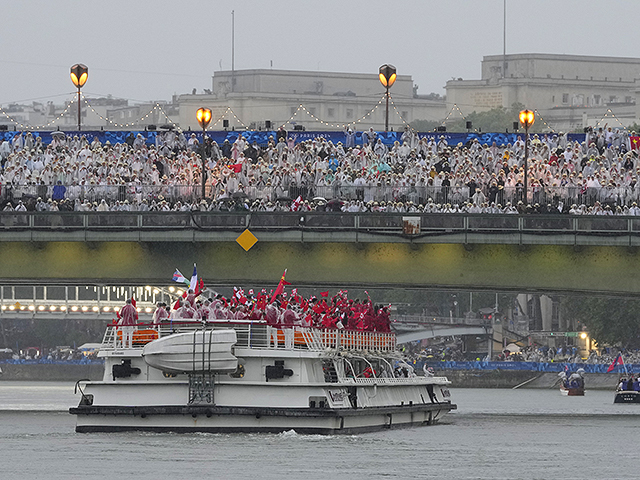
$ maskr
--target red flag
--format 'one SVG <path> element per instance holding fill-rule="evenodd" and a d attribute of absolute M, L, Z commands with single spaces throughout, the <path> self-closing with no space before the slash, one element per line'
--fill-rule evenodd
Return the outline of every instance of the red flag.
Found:
<path fill-rule="evenodd" d="M 273 303 L 273 302 L 278 295 L 283 293 L 285 284 L 286 285 L 290 285 L 291 283 L 285 281 L 285 276 L 287 272 L 286 268 L 275 291 L 269 303 Z"/>
<path fill-rule="evenodd" d="M 328 297 L 329 293 L 328 291 L 324 292 L 320 292 L 320 295 L 323 297 Z"/>
<path fill-rule="evenodd" d="M 137 305 L 137 304 L 135 299 L 132 295 L 131 302 L 134 307 L 138 306 Z"/>
<path fill-rule="evenodd" d="M 631 148 L 632 150 L 636 150 L 640 149 L 640 137 L 638 136 L 630 136 L 630 140 Z"/>
<path fill-rule="evenodd" d="M 303 197 L 299 196 L 292 202 L 291 207 L 291 211 L 298 211 L 302 202 L 302 198 Z"/>
<path fill-rule="evenodd" d="M 619 353 L 612 363 L 608 368 L 607 373 L 609 373 L 614 370 L 615 366 L 618 365 L 622 365 L 625 363 L 624 362 L 620 353 Z"/>
<path fill-rule="evenodd" d="M 194 295 L 195 293 L 196 297 L 200 295 L 204 289 L 204 283 L 202 278 L 200 278 L 195 288 Z"/>

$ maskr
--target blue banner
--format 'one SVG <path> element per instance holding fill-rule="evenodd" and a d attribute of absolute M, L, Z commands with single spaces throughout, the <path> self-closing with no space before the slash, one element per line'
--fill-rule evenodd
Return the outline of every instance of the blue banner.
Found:
<path fill-rule="evenodd" d="M 0 364 L 30 365 L 44 364 L 67 365 L 103 365 L 105 360 L 99 359 L 92 359 L 87 357 L 83 357 L 82 359 L 69 360 L 37 359 L 8 359 L 0 360 Z"/>
<path fill-rule="evenodd" d="M 552 372 L 560 372 L 565 370 L 566 365 L 569 372 L 574 372 L 580 368 L 584 369 L 586 373 L 607 373 L 610 364 L 559 363 L 525 362 L 512 362 L 506 361 L 502 362 L 492 361 L 429 361 L 415 363 L 416 368 L 422 369 L 424 362 L 428 366 L 438 370 L 500 370 L 523 371 Z M 612 373 L 621 374 L 626 372 L 635 374 L 640 372 L 640 364 L 627 364 L 626 369 L 621 365 L 617 365 L 614 369 Z"/>
<path fill-rule="evenodd" d="M 513 144 L 522 133 L 461 133 L 427 132 L 418 134 L 420 138 L 424 137 L 438 141 L 443 137 L 451 147 L 460 144 L 465 145 L 477 138 L 481 144 L 493 144 L 502 145 Z M 66 135 L 84 137 L 91 143 L 96 137 L 103 144 L 108 141 L 112 144 L 125 142 L 128 136 L 134 138 L 140 133 L 148 145 L 155 144 L 157 135 L 162 135 L 163 131 L 64 131 Z M 274 140 L 276 136 L 276 131 L 207 131 L 207 136 L 221 145 L 226 139 L 231 143 L 235 142 L 240 134 L 250 143 L 256 142 L 259 146 L 266 146 L 271 136 Z M 346 143 L 345 131 L 289 131 L 287 136 L 295 139 L 296 143 L 317 138 L 322 138 L 335 144 L 339 142 Z M 401 142 L 402 132 L 377 132 L 378 137 L 385 145 L 390 146 L 396 141 Z M 54 132 L 45 132 L 31 131 L 33 137 L 41 137 L 44 144 L 50 144 Z M 11 142 L 15 136 L 24 132 L 16 131 L 0 131 L 0 141 L 7 140 Z M 584 134 L 568 134 L 568 140 L 582 142 L 586 139 Z M 202 140 L 202 131 L 189 131 L 182 132 L 188 138 L 194 132 L 198 139 Z M 357 132 L 355 144 L 362 144 L 362 132 Z"/>

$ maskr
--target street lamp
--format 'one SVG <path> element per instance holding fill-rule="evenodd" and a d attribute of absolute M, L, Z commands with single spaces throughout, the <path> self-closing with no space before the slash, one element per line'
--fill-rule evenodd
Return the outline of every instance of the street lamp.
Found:
<path fill-rule="evenodd" d="M 388 64 L 383 64 L 379 69 L 379 79 L 381 83 L 386 89 L 386 104 L 385 127 L 385 132 L 389 131 L 388 130 L 389 118 L 389 88 L 395 83 L 397 75 L 395 66 Z"/>
<path fill-rule="evenodd" d="M 83 64 L 76 64 L 71 67 L 70 72 L 70 76 L 73 83 L 77 87 L 78 105 L 78 131 L 82 130 L 81 129 L 81 95 L 80 90 L 84 85 L 88 78 L 88 67 Z"/>
<path fill-rule="evenodd" d="M 210 109 L 204 108 L 199 108 L 196 113 L 196 117 L 198 122 L 202 128 L 203 131 L 201 156 L 202 162 L 202 199 L 206 198 L 205 197 L 205 141 L 206 129 L 212 118 L 212 113 Z"/>
<path fill-rule="evenodd" d="M 528 131 L 530 127 L 534 123 L 535 119 L 535 115 L 533 111 L 529 110 L 522 110 L 519 114 L 520 123 L 524 126 L 525 130 L 525 142 L 524 165 L 524 204 L 527 205 L 527 187 L 528 165 L 528 155 L 529 135 Z"/>

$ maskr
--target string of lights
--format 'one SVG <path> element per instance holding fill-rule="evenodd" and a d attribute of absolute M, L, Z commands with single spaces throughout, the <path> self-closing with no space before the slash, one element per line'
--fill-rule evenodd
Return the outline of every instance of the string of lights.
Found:
<path fill-rule="evenodd" d="M 48 128 L 56 124 L 60 119 L 66 115 L 72 105 L 73 105 L 78 101 L 74 96 L 67 104 L 64 110 L 52 120 L 46 124 L 38 126 L 34 126 L 29 124 L 25 124 L 20 122 L 12 117 L 0 106 L 0 114 L 4 115 L 7 119 L 17 127 L 19 127 L 22 129 L 34 130 L 38 130 Z"/>
<path fill-rule="evenodd" d="M 405 125 L 410 127 L 410 124 L 406 121 L 398 110 L 393 100 L 393 97 L 390 96 L 389 98 L 391 104 L 394 109 L 395 113 L 397 114 L 400 119 L 404 124 Z"/>
<path fill-rule="evenodd" d="M 231 107 L 228 107 L 228 110 L 233 116 L 243 127 L 248 129 L 248 127 L 235 113 Z"/>
<path fill-rule="evenodd" d="M 608 108 L 601 120 L 597 122 L 596 127 L 597 128 L 605 119 L 605 118 L 609 117 L 609 113 L 611 114 L 610 116 L 619 123 L 622 128 L 626 129 L 625 125 L 617 118 L 610 108 Z"/>
<path fill-rule="evenodd" d="M 386 97 L 384 95 L 373 108 L 359 118 L 351 122 L 342 124 L 337 124 L 325 121 L 319 118 L 311 112 L 301 103 L 296 110 L 287 121 L 284 122 L 281 126 L 283 127 L 292 122 L 297 115 L 300 110 L 304 112 L 315 121 L 320 123 L 323 125 L 338 128 L 342 127 L 343 128 L 354 125 L 361 122 L 372 115 L 380 106 Z"/>
<path fill-rule="evenodd" d="M 534 112 L 536 116 L 536 119 L 538 119 L 548 128 L 549 128 L 554 134 L 556 130 L 550 125 L 546 122 L 538 110 L 534 109 Z"/>
<path fill-rule="evenodd" d="M 165 111 L 161 104 L 157 103 L 156 105 L 161 113 L 163 114 L 166 119 L 171 125 L 175 127 L 178 132 L 182 132 L 182 130 L 180 126 L 174 122 L 173 121 Z"/>
<path fill-rule="evenodd" d="M 139 124 L 145 120 L 155 111 L 159 109 L 159 105 L 157 102 L 154 106 L 149 112 L 132 122 L 121 124 L 113 121 L 108 118 L 104 117 L 99 113 L 95 109 L 89 102 L 85 96 L 81 95 L 84 102 L 87 107 L 98 117 L 102 120 L 114 126 L 119 127 L 129 127 L 134 126 Z"/>
<path fill-rule="evenodd" d="M 210 123 L 210 126 L 212 126 L 216 125 L 223 120 L 230 109 L 230 107 L 227 107 L 226 109 L 218 119 L 214 122 Z"/>

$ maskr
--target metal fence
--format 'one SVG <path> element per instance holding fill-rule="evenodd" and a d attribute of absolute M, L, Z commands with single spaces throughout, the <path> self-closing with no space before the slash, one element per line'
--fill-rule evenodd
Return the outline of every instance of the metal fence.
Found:
<path fill-rule="evenodd" d="M 115 231 L 164 230 L 241 231 L 247 228 L 258 231 L 297 230 L 324 232 L 335 231 L 354 231 L 404 234 L 408 236 L 433 233 L 521 233 L 545 235 L 562 233 L 577 234 L 640 235 L 640 217 L 626 216 L 515 215 L 499 214 L 419 214 L 306 212 L 302 213 L 280 212 L 274 213 L 266 212 L 4 212 L 0 213 L 0 231 L 24 230 L 45 231 L 74 230 Z M 420 226 L 409 235 L 405 230 L 408 219 Z"/>
<path fill-rule="evenodd" d="M 206 184 L 206 198 L 232 203 L 259 200 L 287 203 L 300 196 L 304 200 L 323 199 L 327 201 L 335 200 L 343 202 L 358 200 L 365 202 L 412 202 L 417 205 L 429 203 L 459 205 L 470 200 L 473 193 L 468 186 L 396 185 L 381 184 L 370 186 L 345 185 L 335 182 L 331 185 L 279 186 L 273 187 L 265 185 L 257 186 L 251 185 L 229 190 L 221 184 L 215 187 Z M 202 198 L 202 185 L 92 185 L 68 187 L 64 198 L 99 203 L 104 199 L 111 204 L 117 201 L 133 203 L 166 201 L 173 204 L 179 201 L 183 203 L 198 203 Z M 608 186 L 597 188 L 584 188 L 576 186 L 547 187 L 533 186 L 528 189 L 527 203 L 558 206 L 561 201 L 564 205 L 579 204 L 594 205 L 596 201 L 609 206 L 629 206 L 640 201 L 640 188 L 627 188 Z M 40 198 L 47 200 L 53 197 L 53 186 L 39 185 L 16 186 L 4 184 L 0 192 L 0 201 L 6 201 L 30 203 Z M 513 204 L 524 200 L 523 187 L 507 187 L 496 190 L 486 186 L 482 191 L 486 202 L 504 206 L 509 202 Z"/>

